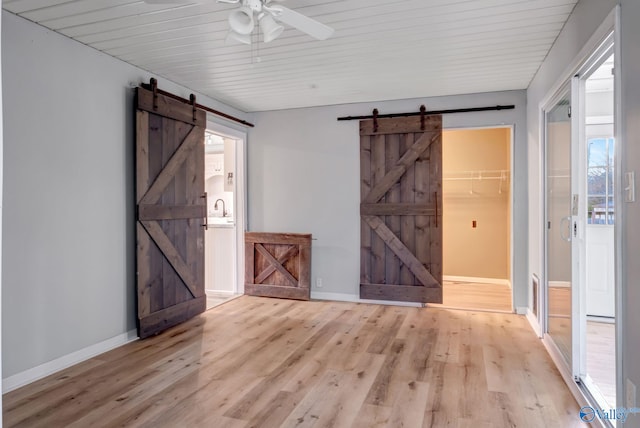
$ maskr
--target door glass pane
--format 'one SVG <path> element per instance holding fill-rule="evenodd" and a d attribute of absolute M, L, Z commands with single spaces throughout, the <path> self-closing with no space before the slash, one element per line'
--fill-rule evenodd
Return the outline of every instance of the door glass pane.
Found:
<path fill-rule="evenodd" d="M 589 195 L 600 196 L 605 196 L 607 186 L 606 179 L 606 169 L 599 167 L 592 167 L 588 169 L 588 175 L 587 190 Z"/>
<path fill-rule="evenodd" d="M 588 202 L 587 224 L 584 230 L 584 239 L 580 243 L 584 250 L 584 263 L 579 268 L 584 282 L 579 289 L 585 293 L 580 300 L 584 302 L 585 317 L 574 324 L 579 324 L 584 330 L 586 340 L 580 354 L 584 360 L 582 380 L 598 403 L 600 409 L 614 408 L 616 403 L 615 324 L 615 238 L 613 225 L 615 221 L 614 190 L 615 147 L 614 130 L 614 94 L 613 55 L 605 60 L 591 75 L 585 77 L 584 112 L 577 113 L 585 123 L 584 132 L 588 158 L 587 163 Z"/>
<path fill-rule="evenodd" d="M 613 167 L 614 163 L 615 146 L 615 142 L 614 138 L 609 138 L 608 141 L 609 161 L 609 166 Z"/>
<path fill-rule="evenodd" d="M 587 217 L 588 224 L 606 224 L 605 196 L 595 196 L 597 197 L 589 196 L 588 199 L 588 219 Z"/>
<path fill-rule="evenodd" d="M 614 191 L 614 170 L 613 157 L 615 145 L 615 140 L 611 137 L 599 137 L 597 138 L 588 138 L 587 158 L 588 156 L 587 179 L 588 205 L 588 224 L 595 224 L 610 225 L 614 223 L 613 211 L 614 211 L 613 199 Z M 613 133 L 612 123 L 602 123 L 597 126 L 586 126 L 586 133 L 594 132 L 600 134 Z"/>
<path fill-rule="evenodd" d="M 607 148 L 606 140 L 603 138 L 596 138 L 590 140 L 588 146 L 588 167 L 594 167 L 599 166 L 601 167 L 606 166 L 608 161 Z"/>
<path fill-rule="evenodd" d="M 547 192 L 546 196 L 547 218 L 547 269 L 548 315 L 547 326 L 548 332 L 570 365 L 572 344 L 571 301 L 572 266 L 571 237 L 571 137 L 570 106 L 570 94 L 568 90 L 566 94 L 551 110 L 546 112 L 546 172 Z M 594 149 L 594 162 L 598 151 Z M 606 150 L 602 152 L 606 160 Z M 596 177 L 601 173 L 594 171 Z"/>

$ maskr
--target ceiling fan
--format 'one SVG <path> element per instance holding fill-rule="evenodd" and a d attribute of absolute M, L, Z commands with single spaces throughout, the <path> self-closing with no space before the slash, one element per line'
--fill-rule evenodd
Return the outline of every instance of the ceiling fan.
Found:
<path fill-rule="evenodd" d="M 272 4 L 284 0 L 217 0 L 218 3 L 237 4 L 241 7 L 231 12 L 228 18 L 230 29 L 225 42 L 237 41 L 246 44 L 251 44 L 251 36 L 257 25 L 263 35 L 263 41 L 267 43 L 274 40 L 286 29 L 281 23 L 288 25 L 319 40 L 326 40 L 334 33 L 334 29 L 302 14 L 286 7 Z M 147 3 L 152 4 L 183 3 L 190 3 L 194 0 L 143 0 Z M 196 0 L 202 2 L 207 0 Z"/>

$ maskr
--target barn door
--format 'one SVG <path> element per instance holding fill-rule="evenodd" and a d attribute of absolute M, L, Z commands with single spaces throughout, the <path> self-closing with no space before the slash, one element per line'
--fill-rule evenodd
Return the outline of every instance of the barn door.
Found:
<path fill-rule="evenodd" d="M 204 311 L 206 307 L 206 298 L 204 290 L 204 218 L 206 214 L 206 196 L 204 192 L 204 135 L 206 114 L 190 105 L 138 87 L 137 102 L 136 169 L 137 173 L 137 271 L 138 333 L 141 338 L 153 335 L 182 322 Z"/>
<path fill-rule="evenodd" d="M 361 191 L 361 275 L 360 298 L 365 299 L 442 303 L 442 120 L 440 115 L 423 117 L 408 117 L 360 121 Z"/>

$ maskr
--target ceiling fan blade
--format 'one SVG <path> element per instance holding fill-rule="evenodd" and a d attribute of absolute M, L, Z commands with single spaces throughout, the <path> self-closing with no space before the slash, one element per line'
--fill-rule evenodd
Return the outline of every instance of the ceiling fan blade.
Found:
<path fill-rule="evenodd" d="M 283 6 L 278 5 L 276 6 L 270 6 L 268 10 L 273 13 L 274 17 L 278 20 L 307 34 L 319 40 L 326 40 L 334 33 L 334 29 L 311 18 Z"/>

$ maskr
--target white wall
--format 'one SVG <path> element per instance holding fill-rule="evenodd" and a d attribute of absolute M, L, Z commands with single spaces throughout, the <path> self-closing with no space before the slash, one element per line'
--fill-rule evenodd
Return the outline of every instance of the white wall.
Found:
<path fill-rule="evenodd" d="M 527 91 L 528 168 L 529 176 L 528 202 L 531 209 L 529 213 L 529 232 L 528 236 L 529 252 L 529 267 L 528 282 L 534 273 L 542 278 L 543 263 L 542 256 L 542 239 L 544 231 L 542 227 L 542 200 L 543 190 L 541 184 L 541 165 L 540 146 L 541 142 L 539 105 L 552 89 L 560 82 L 561 78 L 568 78 L 569 68 L 580 51 L 616 4 L 616 0 L 580 0 L 546 58 L 531 83 Z"/>
<path fill-rule="evenodd" d="M 312 286 L 317 277 L 322 277 L 324 285 L 322 289 L 313 288 L 313 292 L 332 293 L 353 296 L 359 293 L 360 242 L 359 191 L 359 121 L 337 122 L 339 116 L 370 114 L 374 107 L 379 109 L 381 114 L 394 112 L 417 111 L 422 103 L 431 110 L 504 104 L 516 104 L 516 110 L 445 115 L 444 128 L 478 127 L 515 124 L 515 153 L 514 184 L 516 189 L 514 233 L 515 250 L 514 283 L 516 306 L 526 307 L 527 248 L 524 244 L 527 234 L 526 163 L 525 91 L 505 92 L 334 106 L 256 113 L 254 117 L 256 128 L 251 130 L 248 156 L 249 178 L 249 229 L 255 231 L 312 233 L 314 238 L 312 249 Z"/>
<path fill-rule="evenodd" d="M 135 292 L 134 116 L 132 83 L 149 82 L 148 73 L 3 11 L 2 61 L 5 107 L 4 204 L 2 254 L 2 286 L 3 290 L 2 323 L 3 375 L 8 378 L 46 363 L 127 333 L 136 327 Z M 159 87 L 188 98 L 189 91 L 159 78 Z M 238 116 L 242 113 L 199 95 L 197 101 Z"/>
<path fill-rule="evenodd" d="M 640 3 L 636 0 L 621 0 L 621 41 L 620 45 L 622 106 L 621 125 L 622 171 L 636 171 L 636 189 L 639 189 L 638 180 L 640 176 L 640 25 Z M 623 362 L 623 378 L 628 378 L 640 388 L 640 365 L 637 360 L 640 353 L 640 312 L 637 307 L 640 303 L 640 265 L 637 260 L 640 249 L 640 230 L 637 225 L 640 214 L 640 193 L 636 193 L 636 202 L 624 204 L 617 208 L 619 213 L 618 224 L 622 231 L 622 265 L 623 269 L 621 281 L 625 311 L 623 322 L 622 358 Z M 635 415 L 636 420 L 640 419 L 640 415 Z"/>

